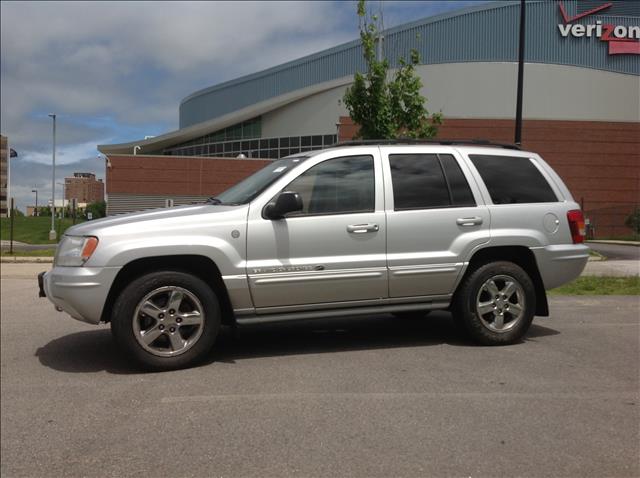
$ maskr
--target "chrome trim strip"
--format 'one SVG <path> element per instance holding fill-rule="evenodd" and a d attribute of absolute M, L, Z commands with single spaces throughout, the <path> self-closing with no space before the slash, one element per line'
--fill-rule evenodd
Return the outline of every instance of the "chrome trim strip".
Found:
<path fill-rule="evenodd" d="M 332 280 L 339 279 L 351 279 L 374 278 L 380 278 L 384 274 L 381 272 L 354 272 L 352 273 L 337 273 L 327 274 L 309 275 L 305 276 L 299 275 L 283 277 L 261 278 L 254 278 L 255 276 L 251 277 L 254 285 L 281 283 L 295 283 Z"/>
<path fill-rule="evenodd" d="M 393 276 L 403 276 L 420 275 L 429 274 L 448 273 L 457 272 L 457 267 L 432 267 L 428 268 L 416 268 L 397 270 L 399 269 L 389 269 Z"/>
<path fill-rule="evenodd" d="M 222 280 L 224 281 L 237 280 L 245 280 L 247 279 L 247 275 L 245 274 L 241 274 L 243 275 L 228 275 L 222 276 Z"/>
<path fill-rule="evenodd" d="M 55 287 L 56 286 L 63 287 L 93 287 L 100 286 L 101 284 L 97 282 L 54 282 Z"/>

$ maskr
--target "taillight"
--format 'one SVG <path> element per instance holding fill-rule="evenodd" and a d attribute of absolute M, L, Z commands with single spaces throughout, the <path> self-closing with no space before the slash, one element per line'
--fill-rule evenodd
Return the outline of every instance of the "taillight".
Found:
<path fill-rule="evenodd" d="M 572 237 L 573 243 L 576 244 L 583 243 L 585 238 L 586 233 L 585 226 L 585 222 L 583 214 L 581 210 L 571 210 L 567 212 L 567 217 Z"/>

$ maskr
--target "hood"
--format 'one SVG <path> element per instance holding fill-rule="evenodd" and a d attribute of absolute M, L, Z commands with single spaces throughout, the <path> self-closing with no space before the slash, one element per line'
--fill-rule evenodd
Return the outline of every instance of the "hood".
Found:
<path fill-rule="evenodd" d="M 128 229 L 131 227 L 138 229 L 144 229 L 153 230 L 159 225 L 177 220 L 181 222 L 198 220 L 192 216 L 207 215 L 208 219 L 213 218 L 219 214 L 222 215 L 227 212 L 245 208 L 248 206 L 228 206 L 202 204 L 198 205 L 181 206 L 168 208 L 154 209 L 146 211 L 124 214 L 85 222 L 71 227 L 66 230 L 65 235 L 79 236 L 92 235 L 98 236 L 106 230 L 111 230 Z"/>

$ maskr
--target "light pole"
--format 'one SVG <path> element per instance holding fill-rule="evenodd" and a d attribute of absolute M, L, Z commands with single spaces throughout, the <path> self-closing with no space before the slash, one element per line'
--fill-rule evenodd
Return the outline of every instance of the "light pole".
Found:
<path fill-rule="evenodd" d="M 30 191 L 35 193 L 35 201 L 34 216 L 38 216 L 38 190 L 36 189 L 32 189 L 34 190 Z"/>
<path fill-rule="evenodd" d="M 517 92 L 516 105 L 515 132 L 514 144 L 520 146 L 522 142 L 522 126 L 523 94 L 524 61 L 525 49 L 525 35 L 526 13 L 526 0 L 521 0 L 520 5 L 519 43 L 518 64 Z"/>
<path fill-rule="evenodd" d="M 49 240 L 56 240 L 57 234 L 56 235 L 54 220 L 55 222 L 55 165 L 56 143 L 56 113 L 47 115 L 53 119 L 53 140 L 52 163 L 52 199 L 51 222 L 51 229 L 49 233 Z"/>
<path fill-rule="evenodd" d="M 65 183 L 55 183 L 62 186 L 62 211 L 61 218 L 64 219 L 65 209 L 65 201 L 66 197 L 65 190 Z"/>

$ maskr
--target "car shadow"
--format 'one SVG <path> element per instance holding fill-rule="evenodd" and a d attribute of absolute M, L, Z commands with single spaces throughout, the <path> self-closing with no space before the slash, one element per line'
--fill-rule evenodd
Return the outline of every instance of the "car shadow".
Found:
<path fill-rule="evenodd" d="M 279 356 L 328 353 L 365 350 L 446 345 L 467 348 L 478 347 L 461 333 L 454 324 L 448 312 L 434 312 L 425 318 L 401 319 L 387 314 L 352 318 L 317 319 L 310 321 L 253 325 L 239 327 L 235 330 L 227 327 L 222 329 L 213 352 L 201 365 L 208 365 L 216 362 L 231 363 L 244 359 Z M 141 373 L 140 369 L 131 364 L 115 343 L 108 329 L 102 329 L 71 334 L 55 339 L 37 350 L 36 354 L 41 364 L 58 371 L 70 373 L 92 373 L 104 371 L 115 374 L 130 374 Z M 560 334 L 555 330 L 534 323 L 521 343 L 543 337 Z"/>

